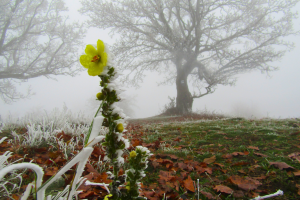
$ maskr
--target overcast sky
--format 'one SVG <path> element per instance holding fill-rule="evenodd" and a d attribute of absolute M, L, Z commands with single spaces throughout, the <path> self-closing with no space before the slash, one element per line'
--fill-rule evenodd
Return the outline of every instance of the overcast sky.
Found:
<path fill-rule="evenodd" d="M 281 61 L 273 64 L 281 69 L 270 73 L 270 77 L 265 74 L 255 72 L 239 75 L 235 86 L 218 86 L 214 93 L 201 98 L 194 100 L 193 110 L 213 112 L 230 115 L 252 116 L 260 118 L 262 117 L 283 118 L 299 118 L 300 116 L 300 55 L 300 36 L 297 36 L 288 38 L 295 43 L 295 47 L 292 51 L 287 53 Z M 0 114 L 3 119 L 10 113 L 16 117 L 21 117 L 28 112 L 37 111 L 50 111 L 56 107 L 62 109 L 64 103 L 75 113 L 81 110 L 91 114 L 93 105 L 91 102 L 97 92 L 100 92 L 99 82 L 99 78 L 89 76 L 86 71 L 75 77 L 56 76 L 57 81 L 41 77 L 29 80 L 18 87 L 20 91 L 25 90 L 30 84 L 32 89 L 36 94 L 29 99 L 25 99 L 9 105 L 0 101 Z M 166 86 L 159 86 L 156 84 L 163 79 L 158 74 L 149 72 L 143 82 L 138 89 L 134 88 L 128 88 L 124 94 L 130 101 L 134 110 L 134 117 L 139 118 L 149 117 L 159 114 L 164 105 L 169 102 L 168 97 L 176 97 L 176 89 L 175 84 Z M 92 28 L 88 30 L 83 46 L 78 47 L 84 54 L 85 44 L 96 44 L 97 39 L 101 39 L 106 43 L 111 45 L 114 43 L 114 39 L 110 37 L 109 31 Z M 68 1 L 67 5 L 70 9 L 70 17 L 74 19 L 80 15 L 76 11 L 80 5 L 78 1 Z M 299 30 L 300 26 L 300 19 L 295 22 L 294 28 Z M 296 9 L 300 10 L 299 4 Z"/>

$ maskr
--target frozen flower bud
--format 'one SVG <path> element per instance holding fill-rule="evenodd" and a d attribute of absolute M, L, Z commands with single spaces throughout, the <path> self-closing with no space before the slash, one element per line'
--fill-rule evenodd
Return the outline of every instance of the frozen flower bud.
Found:
<path fill-rule="evenodd" d="M 101 93 L 97 93 L 96 97 L 97 97 L 98 100 L 103 100 L 104 99 L 104 95 Z"/>
<path fill-rule="evenodd" d="M 128 190 L 130 190 L 130 182 L 128 182 L 125 188 Z"/>
<path fill-rule="evenodd" d="M 130 153 L 130 157 L 133 158 L 137 156 L 136 152 L 135 151 L 131 151 Z"/>
<path fill-rule="evenodd" d="M 118 132 L 122 133 L 124 129 L 123 124 L 119 123 L 116 127 L 116 132 Z"/>

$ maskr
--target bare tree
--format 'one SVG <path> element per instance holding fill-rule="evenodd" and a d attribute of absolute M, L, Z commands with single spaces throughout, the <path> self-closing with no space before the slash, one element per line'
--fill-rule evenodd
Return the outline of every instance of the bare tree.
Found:
<path fill-rule="evenodd" d="M 78 62 L 77 47 L 80 44 L 83 37 L 82 31 L 82 25 L 75 23 L 68 23 L 66 13 L 67 9 L 64 5 L 64 2 L 60 0 L 1 0 L 0 3 L 0 96 L 4 102 L 9 103 L 16 100 L 30 95 L 30 92 L 26 93 L 17 91 L 15 84 L 36 77 L 43 76 L 50 78 L 54 75 L 75 75 L 79 68 L 73 63 Z"/>
<path fill-rule="evenodd" d="M 130 72 L 126 77 L 129 83 L 137 84 L 142 81 L 145 70 L 155 70 L 166 75 L 166 79 L 163 83 L 176 83 L 177 92 L 176 107 L 178 114 L 185 114 L 192 110 L 193 99 L 202 97 L 213 92 L 218 84 L 234 84 L 236 74 L 257 70 L 267 72 L 277 69 L 270 63 L 281 58 L 287 50 L 292 48 L 293 44 L 283 41 L 284 37 L 299 33 L 293 30 L 292 20 L 296 18 L 297 13 L 290 11 L 300 0 L 172 0 L 114 0 L 108 1 L 86 0 L 82 2 L 83 7 L 82 12 L 90 17 L 89 26 L 103 28 L 112 28 L 113 32 L 120 34 L 120 38 L 114 46 L 113 50 L 119 65 Z M 194 91 L 190 92 L 188 83 L 193 86 Z"/>

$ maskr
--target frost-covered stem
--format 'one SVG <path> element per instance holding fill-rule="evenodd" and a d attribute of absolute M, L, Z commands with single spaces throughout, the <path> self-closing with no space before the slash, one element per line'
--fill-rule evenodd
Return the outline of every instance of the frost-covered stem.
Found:
<path fill-rule="evenodd" d="M 123 119 L 122 118 L 119 113 L 114 110 L 116 108 L 112 105 L 116 102 L 120 100 L 117 95 L 116 91 L 107 85 L 111 83 L 111 78 L 115 76 L 114 68 L 107 66 L 108 71 L 107 75 L 99 75 L 101 80 L 100 84 L 103 88 L 101 92 L 97 98 L 102 101 L 102 108 L 101 113 L 104 118 L 102 124 L 104 126 L 108 128 L 109 130 L 105 137 L 105 141 L 101 144 L 105 147 L 106 153 L 106 159 L 108 159 L 113 167 L 113 177 L 111 177 L 113 181 L 110 186 L 110 190 L 113 199 L 120 199 L 121 193 L 118 188 L 123 182 L 118 175 L 120 168 L 121 164 L 122 164 L 120 156 L 120 151 L 123 151 L 125 145 L 124 141 L 120 141 L 119 138 L 123 131 L 123 126 L 124 125 L 120 124 L 122 127 L 119 131 L 117 127 L 118 127 L 117 120 Z"/>
<path fill-rule="evenodd" d="M 113 195 L 113 197 L 119 196 L 118 191 L 118 184 L 116 184 L 118 180 L 119 167 L 118 164 L 117 159 L 115 145 L 116 147 L 116 140 L 115 142 L 116 136 L 114 132 L 113 120 L 112 120 L 110 116 L 108 119 L 109 125 L 109 134 L 111 139 L 110 142 L 110 151 L 109 158 L 112 162 L 113 168 L 113 174 L 114 176 L 113 181 L 111 186 L 111 190 Z"/>
<path fill-rule="evenodd" d="M 94 183 L 87 180 L 85 183 L 85 185 L 91 185 L 98 186 L 102 186 L 106 189 L 109 194 L 110 192 L 110 190 L 106 187 L 110 185 L 109 184 L 101 183 Z"/>
<path fill-rule="evenodd" d="M 273 194 L 267 195 L 261 197 L 259 196 L 253 199 L 250 200 L 260 200 L 269 198 L 281 195 L 283 195 L 283 191 L 281 190 L 279 190 Z"/>
<path fill-rule="evenodd" d="M 197 179 L 197 188 L 198 196 L 198 200 L 199 200 L 199 179 Z"/>

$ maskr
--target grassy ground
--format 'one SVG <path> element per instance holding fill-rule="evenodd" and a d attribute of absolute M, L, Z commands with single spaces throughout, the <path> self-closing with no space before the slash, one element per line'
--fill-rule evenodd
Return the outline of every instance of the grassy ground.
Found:
<path fill-rule="evenodd" d="M 151 118 L 130 120 L 126 135 L 131 141 L 132 149 L 138 145 L 147 146 L 154 155 L 150 158 L 142 186 L 142 194 L 149 199 L 198 199 L 197 180 L 199 178 L 199 199 L 250 199 L 258 195 L 262 196 L 273 193 L 280 189 L 284 192 L 284 195 L 272 199 L 300 199 L 300 119 L 292 119 L 277 120 L 273 119 L 249 120 L 239 118 L 221 118 L 221 116 L 210 117 L 209 121 L 200 115 L 181 117 L 171 117 L 159 116 Z M 50 151 L 47 144 L 38 148 L 22 148 L 17 145 L 12 146 L 9 142 L 3 142 L 0 146 L 0 155 L 9 150 L 15 154 L 9 161 L 17 160 L 27 154 L 25 161 L 33 160 L 45 169 L 44 181 L 48 178 L 67 162 L 63 152 L 54 148 Z M 97 163 L 102 159 L 104 154 L 98 146 L 91 156 L 90 163 L 83 175 L 90 180 L 96 182 L 109 182 L 105 173 L 109 166 Z M 84 192 L 81 198 L 92 199 L 102 199 L 106 194 L 105 189 L 98 187 L 85 186 L 81 188 Z M 75 169 L 69 171 L 63 179 L 53 186 L 52 191 L 60 190 L 71 181 Z M 22 175 L 24 180 L 20 191 L 13 196 L 17 200 L 27 184 L 33 180 L 32 174 L 28 171 Z M 0 137 L 8 136 L 12 139 L 11 130 L 3 130 Z M 66 143 L 72 138 L 69 134 L 61 133 L 60 137 L 64 139 Z M 26 129 L 21 127 L 15 130 L 18 135 L 26 134 Z M 99 171 L 97 175 L 90 176 L 93 170 Z M 82 148 L 82 144 L 80 143 L 73 153 Z"/>
<path fill-rule="evenodd" d="M 196 116 L 192 120 L 182 117 L 175 117 L 171 118 L 161 118 L 157 121 L 153 118 L 141 120 L 133 120 L 128 128 L 132 138 L 140 138 L 142 144 L 148 147 L 155 155 L 151 159 L 146 178 L 144 179 L 145 191 L 153 188 L 155 192 L 144 193 L 149 197 L 160 197 L 159 192 L 167 194 L 173 200 L 176 195 L 182 198 L 197 199 L 197 193 L 194 189 L 194 184 L 200 181 L 200 199 L 248 199 L 258 195 L 263 196 L 275 192 L 280 189 L 284 192 L 284 195 L 273 199 L 300 199 L 300 119 L 292 119 L 277 120 L 273 119 L 249 120 L 238 118 L 211 120 L 198 120 Z"/>

